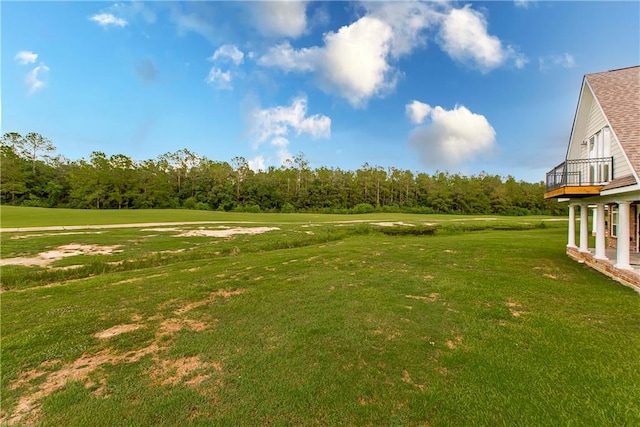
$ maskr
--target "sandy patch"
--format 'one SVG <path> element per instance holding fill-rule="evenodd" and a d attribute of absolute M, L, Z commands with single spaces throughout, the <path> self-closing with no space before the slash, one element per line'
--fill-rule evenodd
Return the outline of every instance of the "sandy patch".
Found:
<path fill-rule="evenodd" d="M 178 234 L 173 237 L 221 237 L 219 238 L 229 237 L 235 235 L 254 235 L 281 229 L 277 227 L 257 227 L 245 228 L 237 227 L 239 228 L 219 229 L 205 229 L 191 230 Z"/>
<path fill-rule="evenodd" d="M 114 283 L 114 285 L 116 285 L 132 283 L 142 280 L 142 278 L 140 277 L 134 277 L 136 278 L 125 279 Z"/>
<path fill-rule="evenodd" d="M 408 371 L 404 370 L 403 375 L 401 379 L 404 383 L 411 385 L 421 390 L 422 392 L 424 389 L 424 385 L 415 383 L 412 379 Z"/>
<path fill-rule="evenodd" d="M 124 324 L 122 325 L 117 325 L 113 327 L 103 331 L 98 332 L 93 336 L 100 339 L 107 339 L 120 334 L 130 332 L 138 329 L 143 325 L 137 324 Z"/>
<path fill-rule="evenodd" d="M 505 302 L 505 304 L 509 309 L 510 312 L 513 317 L 519 317 L 527 312 L 518 309 L 522 306 L 519 303 L 510 301 Z"/>
<path fill-rule="evenodd" d="M 8 387 L 12 390 L 27 388 L 10 414 L 6 412 L 0 422 L 10 424 L 35 425 L 41 411 L 40 400 L 65 386 L 68 381 L 81 381 L 89 388 L 97 385 L 88 378 L 91 374 L 106 364 L 112 365 L 137 362 L 145 356 L 152 355 L 154 363 L 150 369 L 151 375 L 155 378 L 162 378 L 162 383 L 173 384 L 183 381 L 187 385 L 195 387 L 208 378 L 211 371 L 222 372 L 222 364 L 213 362 L 201 362 L 197 357 L 172 360 L 161 359 L 157 353 L 168 348 L 174 334 L 187 327 L 195 331 L 201 331 L 207 328 L 208 324 L 196 320 L 171 318 L 162 322 L 156 332 L 154 341 L 145 347 L 122 354 L 118 354 L 108 347 L 94 354 L 84 354 L 74 361 L 66 364 L 51 372 L 50 368 L 60 362 L 56 360 L 44 362 L 34 369 L 20 374 L 17 380 Z M 134 330 L 144 326 L 140 324 L 116 325 L 104 331 L 98 332 L 95 336 L 103 339 Z M 97 396 L 103 396 L 106 392 L 106 382 L 100 379 L 100 385 L 93 393 Z M 140 316 L 135 314 L 134 319 L 140 320 Z M 32 385 L 33 380 L 38 380 L 38 384 Z"/>
<path fill-rule="evenodd" d="M 371 225 L 375 225 L 383 227 L 403 226 L 405 226 L 414 227 L 415 225 L 410 223 L 398 222 L 377 222 L 375 223 L 371 223 Z"/>
<path fill-rule="evenodd" d="M 8 265 L 37 266 L 45 267 L 58 260 L 68 257 L 83 255 L 111 255 L 120 245 L 107 246 L 93 245 L 85 245 L 72 243 L 60 246 L 53 250 L 39 253 L 36 257 L 24 257 L 8 258 L 0 260 L 0 266 Z"/>
<path fill-rule="evenodd" d="M 174 360 L 163 360 L 158 364 L 152 367 L 149 372 L 150 376 L 161 384 L 166 385 L 174 385 L 183 382 L 191 386 L 197 386 L 210 376 L 209 375 L 198 372 L 211 367 L 219 372 L 223 371 L 221 363 L 202 362 L 197 355 L 192 357 L 185 357 Z"/>
<path fill-rule="evenodd" d="M 411 299 L 420 300 L 428 302 L 434 302 L 438 299 L 440 294 L 438 293 L 432 293 L 427 296 L 407 295 L 405 295 L 405 297 Z"/>
<path fill-rule="evenodd" d="M 220 290 L 213 292 L 206 299 L 188 304 L 174 311 L 174 314 L 181 315 L 196 308 L 206 305 L 212 302 L 218 298 L 222 298 L 226 299 L 232 296 L 238 295 L 244 292 L 241 290 L 230 291 L 224 290 Z"/>
<path fill-rule="evenodd" d="M 455 349 L 458 343 L 462 342 L 462 336 L 458 335 L 455 337 L 455 341 L 453 340 L 449 340 L 446 342 L 446 346 L 450 349 Z"/>

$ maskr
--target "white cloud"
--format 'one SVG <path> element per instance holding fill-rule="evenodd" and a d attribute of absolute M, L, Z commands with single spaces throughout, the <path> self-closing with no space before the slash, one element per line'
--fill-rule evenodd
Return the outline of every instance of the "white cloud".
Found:
<path fill-rule="evenodd" d="M 527 60 L 525 56 L 521 54 L 512 46 L 504 46 L 498 37 L 488 34 L 487 29 L 488 24 L 484 16 L 479 12 L 472 9 L 469 4 L 459 9 L 451 9 L 444 18 L 439 33 L 439 42 L 443 50 L 454 60 L 478 69 L 484 73 L 488 72 L 503 65 L 509 60 L 513 60 L 516 67 L 521 68 L 526 64 Z"/>
<path fill-rule="evenodd" d="M 539 57 L 539 67 L 540 71 L 544 72 L 552 67 L 573 68 L 575 65 L 575 59 L 572 54 L 566 53 L 558 55 L 551 55 L 544 57 Z"/>
<path fill-rule="evenodd" d="M 329 138 L 331 133 L 331 118 L 318 114 L 307 116 L 307 100 L 305 96 L 300 96 L 292 100 L 291 104 L 287 106 L 279 106 L 265 109 L 257 108 L 253 109 L 250 118 L 250 132 L 254 139 L 254 149 L 267 142 L 275 151 L 275 156 L 282 165 L 293 157 L 288 149 L 290 143 L 289 138 L 292 136 L 309 135 L 313 138 Z M 265 163 L 269 160 L 261 156 L 257 156 L 262 158 Z"/>
<path fill-rule="evenodd" d="M 424 165 L 437 167 L 458 165 L 464 162 L 472 160 L 478 156 L 492 151 L 495 146 L 495 130 L 483 115 L 473 113 L 463 106 L 456 106 L 451 110 L 446 110 L 439 106 L 432 108 L 426 104 L 422 104 L 430 108 L 427 116 L 431 119 L 430 123 L 414 128 L 409 135 L 409 145 L 417 151 L 420 159 Z"/>
<path fill-rule="evenodd" d="M 427 116 L 431 111 L 431 107 L 429 105 L 416 100 L 414 100 L 405 106 L 405 110 L 407 115 L 414 124 L 421 124 Z"/>
<path fill-rule="evenodd" d="M 251 131 L 255 138 L 256 146 L 272 138 L 272 145 L 281 146 L 287 146 L 284 143 L 290 131 L 296 135 L 307 134 L 315 138 L 329 138 L 331 130 L 331 119 L 326 116 L 318 114 L 307 116 L 307 100 L 305 96 L 301 96 L 294 99 L 290 106 L 282 106 L 266 109 L 254 109 L 252 116 L 252 127 Z"/>
<path fill-rule="evenodd" d="M 41 63 L 26 75 L 25 82 L 27 86 L 29 94 L 33 94 L 38 91 L 45 87 L 45 83 L 42 79 L 42 74 L 48 73 L 50 69 L 43 63 Z"/>
<path fill-rule="evenodd" d="M 99 25 L 105 27 L 112 26 L 123 27 L 129 24 L 125 19 L 117 17 L 110 13 L 101 13 L 92 16 L 88 19 L 95 22 Z"/>
<path fill-rule="evenodd" d="M 297 38 L 305 33 L 307 29 L 307 22 L 306 11 L 307 1 L 263 1 L 255 3 L 251 5 L 254 18 L 258 30 L 265 36 Z"/>
<path fill-rule="evenodd" d="M 296 50 L 287 42 L 273 47 L 257 61 L 260 65 L 278 67 L 286 71 L 314 72 L 322 88 L 326 91 L 344 97 L 355 107 L 363 107 L 371 96 L 379 95 L 395 87 L 397 74 L 388 61 L 391 46 L 392 30 L 388 24 L 376 18 L 365 16 L 348 26 L 341 27 L 336 33 L 330 32 L 325 34 L 323 47 L 304 48 Z"/>
<path fill-rule="evenodd" d="M 512 45 L 504 45 L 498 37 L 488 34 L 486 18 L 481 13 L 474 10 L 468 5 L 457 10 L 445 2 L 426 3 L 422 2 L 366 2 L 361 5 L 365 13 L 363 17 L 348 25 L 342 27 L 335 32 L 326 32 L 323 37 L 323 45 L 299 48 L 294 48 L 288 40 L 271 47 L 257 61 L 259 65 L 278 68 L 286 72 L 312 73 L 320 87 L 326 92 L 335 94 L 346 99 L 354 107 L 365 107 L 370 98 L 384 96 L 394 89 L 401 73 L 394 67 L 394 62 L 427 44 L 427 32 L 438 30 L 438 42 L 446 53 L 454 60 L 478 69 L 484 73 L 509 63 L 518 68 L 523 68 L 529 60 Z"/>
<path fill-rule="evenodd" d="M 38 54 L 35 53 L 30 51 L 21 51 L 16 54 L 14 58 L 19 64 L 24 65 L 30 64 L 35 62 L 38 58 Z"/>
<path fill-rule="evenodd" d="M 265 160 L 263 156 L 259 155 L 251 159 L 248 160 L 248 165 L 251 170 L 255 172 L 264 171 L 265 169 Z"/>
<path fill-rule="evenodd" d="M 236 65 L 240 65 L 243 61 L 244 56 L 243 52 L 238 49 L 235 45 L 229 44 L 225 44 L 216 50 L 210 60 L 214 62 L 219 61 L 230 61 Z"/>
<path fill-rule="evenodd" d="M 287 72 L 291 71 L 308 72 L 314 71 L 321 62 L 323 53 L 322 49 L 317 47 L 299 49 L 295 50 L 288 41 L 286 41 L 268 49 L 267 53 L 258 59 L 258 64 L 264 66 L 277 67 Z"/>
<path fill-rule="evenodd" d="M 411 53 L 416 48 L 426 46 L 426 39 L 425 30 L 435 25 L 439 22 L 441 14 L 437 4 L 409 1 L 403 1 L 399 2 L 367 2 L 363 4 L 370 16 L 377 18 L 391 26 L 392 30 L 392 35 L 390 43 L 390 49 L 391 55 L 395 58 Z"/>
<path fill-rule="evenodd" d="M 205 82 L 214 86 L 219 89 L 229 89 L 229 90 L 233 88 L 232 83 L 232 76 L 230 71 L 223 72 L 222 70 L 217 67 L 212 67 L 209 72 L 208 76 L 205 78 Z"/>

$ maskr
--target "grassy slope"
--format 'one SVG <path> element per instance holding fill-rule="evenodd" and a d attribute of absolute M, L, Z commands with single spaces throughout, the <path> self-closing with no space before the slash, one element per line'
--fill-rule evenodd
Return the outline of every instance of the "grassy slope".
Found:
<path fill-rule="evenodd" d="M 197 387 L 161 385 L 148 374 L 156 362 L 150 354 L 137 362 L 105 365 L 93 375 L 106 379 L 108 398 L 95 397 L 82 383 L 72 383 L 45 399 L 42 420 L 48 425 L 176 425 L 193 424 L 256 425 L 371 424 L 488 425 L 636 425 L 640 424 L 640 359 L 635 349 L 640 348 L 640 301 L 637 294 L 564 257 L 565 229 L 499 231 L 424 237 L 362 235 L 300 248 L 243 252 L 254 236 L 235 240 L 239 253 L 124 272 L 107 273 L 58 286 L 2 293 L 2 409 L 10 408 L 29 388 L 9 389 L 19 372 L 53 359 L 63 364 L 108 347 L 120 354 L 150 345 L 162 319 L 175 317 L 175 310 L 190 302 L 201 301 L 217 289 L 242 290 L 243 294 L 202 305 L 183 316 L 210 325 L 205 331 L 181 330 L 159 355 L 163 360 L 195 356 L 221 365 L 221 370 L 209 368 L 210 377 Z M 132 323 L 132 316 L 141 316 L 142 329 L 101 342 L 92 334 L 118 324 Z"/>

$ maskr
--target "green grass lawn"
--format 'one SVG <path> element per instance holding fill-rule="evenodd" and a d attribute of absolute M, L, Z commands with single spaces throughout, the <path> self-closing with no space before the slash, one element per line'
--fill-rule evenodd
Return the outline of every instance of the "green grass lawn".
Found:
<path fill-rule="evenodd" d="M 362 224 L 310 223 L 318 220 L 303 216 L 241 214 L 279 228 L 262 234 L 228 237 L 175 237 L 180 231 L 155 232 L 138 229 L 100 230 L 101 234 L 56 234 L 2 234 L 2 257 L 31 256 L 67 243 L 121 245 L 118 253 L 64 258 L 46 267 L 2 266 L 2 341 L 1 414 L 4 423 L 53 425 L 425 425 L 640 425 L 640 299 L 636 293 L 565 257 L 566 223 L 525 218 L 478 221 L 456 217 L 377 215 L 374 220 L 415 222 L 416 227 L 386 228 Z M 121 222 L 184 221 L 189 219 L 152 219 L 144 214 Z M 30 219 L 32 225 L 55 225 L 52 219 Z M 229 214 L 193 212 L 233 221 Z M 2 207 L 3 228 L 10 226 Z M 439 223 L 435 233 L 424 224 Z M 112 336 L 96 337 L 107 330 Z"/>

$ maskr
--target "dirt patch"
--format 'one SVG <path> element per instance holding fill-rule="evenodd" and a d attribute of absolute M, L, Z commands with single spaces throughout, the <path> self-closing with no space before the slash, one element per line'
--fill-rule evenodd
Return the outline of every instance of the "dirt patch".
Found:
<path fill-rule="evenodd" d="M 520 317 L 521 315 L 526 313 L 526 312 L 519 309 L 521 306 L 519 303 L 510 301 L 508 301 L 504 304 L 508 307 L 510 312 L 513 317 Z"/>
<path fill-rule="evenodd" d="M 424 385 L 415 383 L 412 379 L 408 371 L 404 370 L 403 375 L 401 379 L 404 383 L 411 385 L 421 390 L 422 392 L 424 389 Z"/>
<path fill-rule="evenodd" d="M 201 372 L 208 368 L 213 368 L 219 372 L 223 371 L 220 363 L 203 362 L 196 355 L 192 357 L 185 357 L 174 360 L 163 360 L 151 368 L 149 372 L 151 377 L 163 385 L 174 385 L 183 382 L 191 386 L 197 386 L 210 376 L 210 375 Z"/>
<path fill-rule="evenodd" d="M 458 335 L 455 338 L 455 340 L 449 340 L 446 342 L 446 346 L 450 349 L 454 349 L 458 346 L 456 345 L 462 342 L 462 336 Z"/>
<path fill-rule="evenodd" d="M 120 334 L 130 332 L 138 329 L 143 325 L 137 324 L 124 324 L 122 325 L 117 325 L 113 327 L 103 331 L 97 332 L 99 333 L 94 334 L 95 337 L 101 339 L 107 339 Z"/>
<path fill-rule="evenodd" d="M 434 302 L 438 299 L 440 294 L 438 293 L 432 293 L 427 296 L 407 295 L 404 296 L 407 298 L 425 301 L 430 302 Z"/>
<path fill-rule="evenodd" d="M 222 364 L 213 362 L 202 362 L 196 357 L 173 360 L 162 359 L 156 354 L 169 347 L 175 334 L 186 328 L 199 332 L 205 330 L 218 320 L 207 323 L 191 319 L 169 318 L 161 322 L 156 332 L 154 341 L 145 347 L 122 354 L 108 348 L 93 354 L 84 354 L 74 361 L 61 366 L 56 371 L 50 369 L 60 361 L 44 362 L 34 369 L 21 373 L 9 389 L 26 389 L 11 413 L 6 412 L 0 422 L 5 422 L 10 425 L 17 424 L 36 424 L 41 411 L 40 400 L 65 386 L 68 381 L 79 381 L 84 383 L 87 388 L 98 386 L 93 392 L 96 396 L 103 396 L 106 392 L 106 382 L 102 381 L 98 384 L 90 380 L 89 376 L 104 365 L 108 364 L 112 365 L 137 362 L 145 356 L 152 355 L 154 363 L 149 373 L 163 384 L 175 384 L 182 382 L 195 388 L 208 378 L 212 370 L 218 373 L 222 373 Z M 196 307 L 210 303 L 219 298 L 226 298 L 241 294 L 242 290 L 219 290 L 212 293 L 204 300 L 189 304 L 177 310 L 175 314 L 183 314 Z M 118 325 L 93 335 L 101 339 L 107 339 L 120 334 L 133 331 L 143 326 L 139 323 Z M 137 322 L 142 320 L 140 315 L 132 315 L 132 321 Z"/>
<path fill-rule="evenodd" d="M 116 285 L 132 283 L 142 280 L 142 278 L 138 277 L 134 278 L 132 278 L 119 281 L 114 283 L 114 285 Z"/>
<path fill-rule="evenodd" d="M 39 253 L 36 257 L 24 257 L 8 258 L 0 260 L 0 266 L 8 265 L 35 266 L 47 267 L 52 263 L 63 258 L 81 255 L 111 255 L 120 245 L 107 246 L 93 245 L 87 245 L 72 243 L 60 246 L 53 250 Z"/>
<path fill-rule="evenodd" d="M 162 322 L 159 328 L 158 332 L 158 336 L 164 336 L 171 335 L 183 329 L 188 328 L 194 331 L 199 332 L 204 330 L 208 328 L 209 324 L 203 322 L 190 319 L 180 319 L 170 318 Z M 215 320 L 211 323 L 217 323 L 217 320 Z"/>
<path fill-rule="evenodd" d="M 398 222 L 379 222 L 375 223 L 371 223 L 371 225 L 374 225 L 384 227 L 404 226 L 415 227 L 415 225 L 410 223 Z"/>
<path fill-rule="evenodd" d="M 206 305 L 212 302 L 218 298 L 222 298 L 226 299 L 232 296 L 238 295 L 244 292 L 241 290 L 227 291 L 229 290 L 219 290 L 212 293 L 206 299 L 194 302 L 186 305 L 174 311 L 174 314 L 181 315 L 196 308 Z"/>
<path fill-rule="evenodd" d="M 239 228 L 217 229 L 216 230 L 210 229 L 205 229 L 191 230 L 178 234 L 173 237 L 221 237 L 219 238 L 229 237 L 235 235 L 253 235 L 281 229 L 277 227 L 259 227 L 245 228 L 237 227 Z"/>

